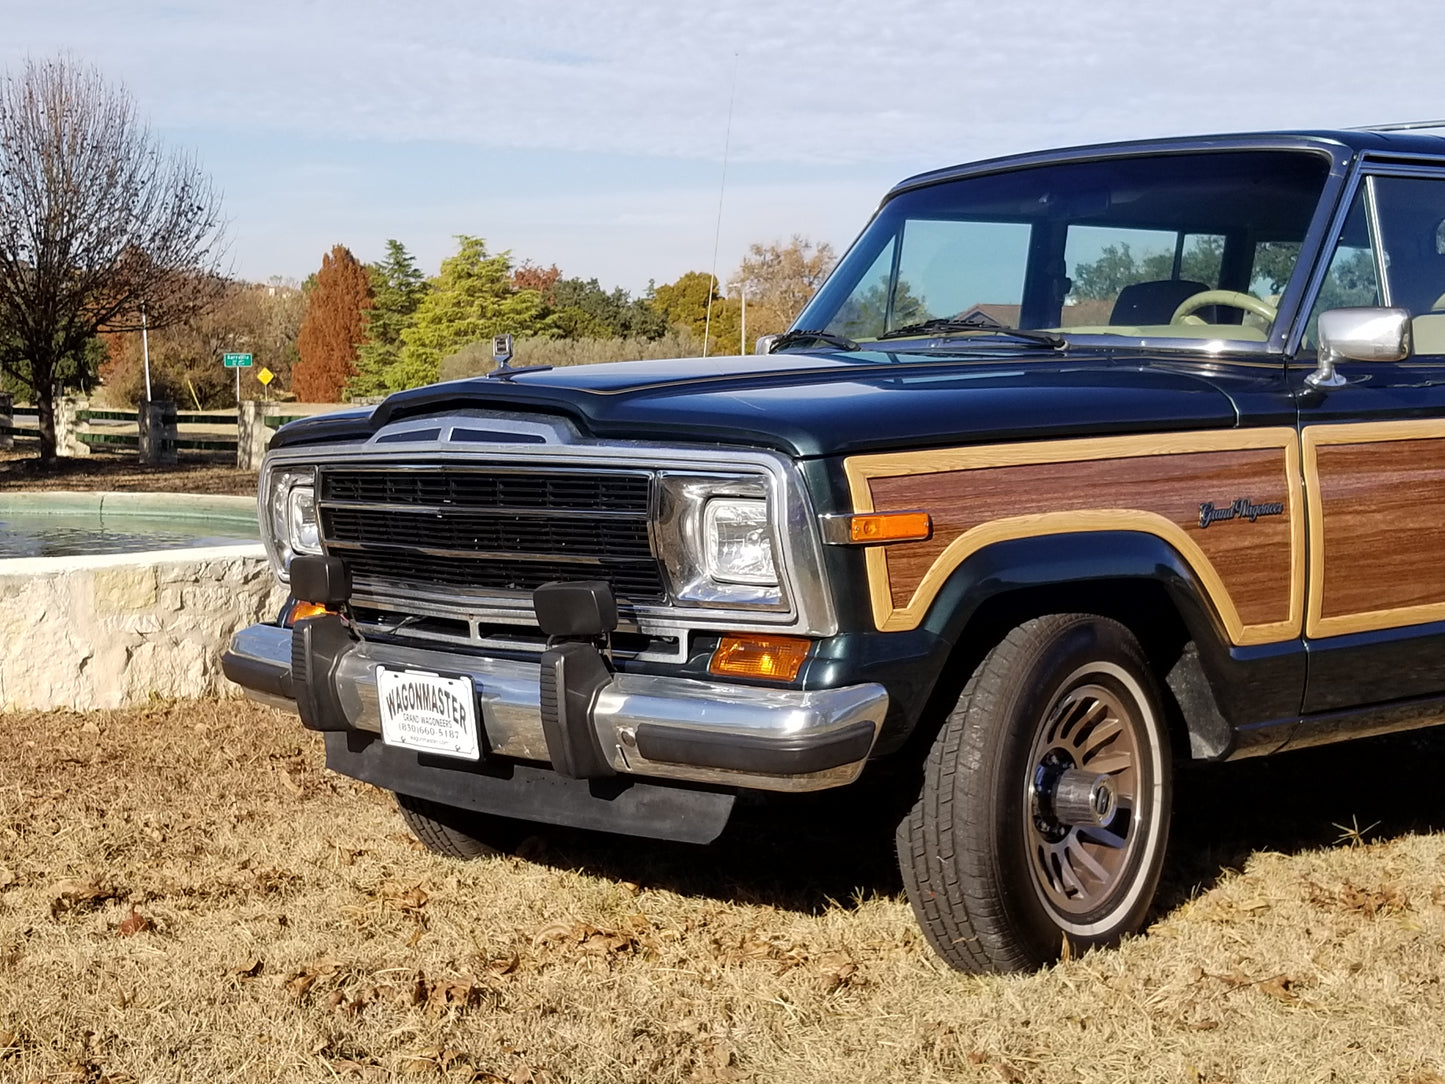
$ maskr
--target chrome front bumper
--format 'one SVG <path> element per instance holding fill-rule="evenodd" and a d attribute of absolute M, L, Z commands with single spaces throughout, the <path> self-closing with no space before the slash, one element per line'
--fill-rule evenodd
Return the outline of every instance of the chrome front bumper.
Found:
<path fill-rule="evenodd" d="M 775 791 L 811 791 L 848 784 L 859 776 L 888 709 L 888 694 L 882 685 L 871 683 L 825 690 L 773 689 L 675 677 L 616 673 L 598 694 L 589 717 L 605 756 L 618 774 L 728 785 Z M 534 662 L 471 656 L 364 641 L 345 653 L 337 665 L 335 687 L 349 730 L 382 733 L 375 672 L 378 665 L 469 674 L 477 697 L 486 746 L 497 757 L 550 763 L 541 713 L 539 666 Z M 225 673 L 257 700 L 296 710 L 290 689 L 292 630 L 271 625 L 255 625 L 237 632 L 223 660 Z"/>

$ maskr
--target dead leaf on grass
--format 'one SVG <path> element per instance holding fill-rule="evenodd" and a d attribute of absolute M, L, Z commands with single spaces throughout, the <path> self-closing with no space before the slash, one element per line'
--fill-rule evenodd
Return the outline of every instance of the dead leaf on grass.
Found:
<path fill-rule="evenodd" d="M 303 999 L 318 978 L 334 976 L 341 968 L 340 963 L 328 957 L 324 957 L 283 979 L 286 990 L 298 1000 Z"/>
<path fill-rule="evenodd" d="M 1260 979 L 1252 979 L 1236 969 L 1227 974 L 1205 974 L 1233 989 L 1254 987 L 1267 995 L 1287 1004 L 1299 1001 L 1299 996 L 1295 991 L 1301 984 L 1300 980 L 1284 974 L 1280 974 Z"/>
<path fill-rule="evenodd" d="M 826 954 L 817 961 L 823 980 L 824 994 L 830 994 L 846 986 L 858 984 L 857 975 L 859 967 L 846 953 L 840 951 Z"/>
<path fill-rule="evenodd" d="M 4 891 L 18 882 L 18 877 L 10 870 L 0 866 L 0 891 Z"/>
<path fill-rule="evenodd" d="M 429 983 L 426 1000 L 426 1012 L 433 1017 L 438 1017 L 451 1008 L 462 1010 L 480 1003 L 482 988 L 463 980 L 439 980 Z"/>
<path fill-rule="evenodd" d="M 1283 975 L 1278 975 L 1262 981 L 1258 985 L 1260 991 L 1284 1003 L 1291 1004 L 1299 1001 L 1299 996 L 1292 991 L 1297 981 Z"/>
<path fill-rule="evenodd" d="M 227 969 L 226 976 L 241 979 L 250 979 L 258 977 L 264 968 L 264 961 L 258 957 L 253 957 L 237 966 Z"/>
<path fill-rule="evenodd" d="M 267 867 L 253 871 L 253 880 L 256 891 L 263 895 L 279 894 L 297 885 L 300 881 L 300 877 L 292 872 L 272 867 Z"/>
<path fill-rule="evenodd" d="M 502 976 L 513 974 L 520 967 L 520 955 L 514 951 L 510 956 L 492 959 L 485 963 L 486 970 L 492 974 Z"/>
<path fill-rule="evenodd" d="M 1358 914 L 1371 918 L 1384 914 L 1398 913 L 1409 909 L 1408 900 L 1398 888 L 1392 885 L 1385 885 L 1377 889 L 1361 888 L 1346 879 L 1336 892 L 1313 882 L 1309 883 L 1311 903 L 1323 909 L 1346 913 Z"/>
<path fill-rule="evenodd" d="M 52 888 L 53 896 L 50 906 L 52 918 L 70 912 L 84 912 L 96 909 L 111 900 L 118 899 L 122 893 L 116 886 L 109 885 L 96 878 L 88 881 L 66 880 L 59 882 Z"/>
<path fill-rule="evenodd" d="M 129 914 L 118 924 L 116 931 L 119 937 L 131 937 L 140 933 L 153 931 L 155 927 L 151 919 L 137 911 L 132 903 Z"/>
<path fill-rule="evenodd" d="M 383 884 L 377 893 L 386 907 L 404 913 L 414 913 L 424 908 L 430 897 L 429 893 L 419 884 L 408 887 L 389 882 Z"/>
<path fill-rule="evenodd" d="M 403 845 L 415 851 L 426 852 L 429 848 L 414 837 L 407 833 L 399 832 L 386 834 L 385 838 L 390 841 Z"/>
<path fill-rule="evenodd" d="M 402 1071 L 409 1074 L 416 1074 L 438 1070 L 446 1073 L 454 1063 L 466 1058 L 462 1051 L 449 1047 L 428 1047 L 403 1056 Z"/>
<path fill-rule="evenodd" d="M 992 1067 L 1006 1084 L 1025 1084 L 1025 1078 L 1021 1072 L 1002 1058 L 979 1051 L 973 1051 L 968 1056 L 968 1060 L 974 1064 Z"/>
<path fill-rule="evenodd" d="M 567 939 L 570 932 L 573 928 L 573 924 L 558 922 L 547 925 L 534 935 L 531 943 L 534 948 L 540 947 L 551 942 Z"/>

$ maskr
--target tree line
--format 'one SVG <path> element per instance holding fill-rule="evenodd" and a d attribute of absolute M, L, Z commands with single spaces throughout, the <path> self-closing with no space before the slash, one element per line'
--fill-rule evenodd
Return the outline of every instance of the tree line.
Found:
<path fill-rule="evenodd" d="M 624 288 L 605 289 L 596 279 L 567 276 L 556 266 L 515 260 L 509 252 L 491 253 L 482 237 L 462 235 L 436 275 L 427 277 L 402 241 L 389 239 L 382 260 L 363 264 L 346 245 L 336 244 L 303 284 L 226 282 L 214 306 L 149 337 L 153 394 L 199 408 L 228 405 L 234 396 L 231 374 L 218 364 L 222 353 L 239 349 L 253 353 L 253 374 L 265 366 L 276 376 L 270 389 L 311 403 L 363 398 L 490 370 L 492 336 L 510 332 L 517 340 L 515 364 L 569 364 L 648 357 L 738 353 L 762 335 L 784 331 L 834 263 L 833 248 L 796 236 L 785 242 L 755 244 L 725 282 L 695 270 L 634 297 Z M 113 402 L 133 404 L 144 396 L 140 337 L 108 336 L 98 373 Z M 260 399 L 262 386 L 249 380 L 242 395 Z M 742 342 L 745 293 L 747 343 Z"/>

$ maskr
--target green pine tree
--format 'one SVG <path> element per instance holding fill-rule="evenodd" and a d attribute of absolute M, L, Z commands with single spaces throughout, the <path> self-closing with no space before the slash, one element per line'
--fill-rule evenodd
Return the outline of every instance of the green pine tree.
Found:
<path fill-rule="evenodd" d="M 442 263 L 441 272 L 400 333 L 401 345 L 396 362 L 385 369 L 386 390 L 399 390 L 437 381 L 440 362 L 469 344 L 484 341 L 498 334 L 509 333 L 519 336 L 552 336 L 556 334 L 545 299 L 536 289 L 517 289 L 512 281 L 510 254 L 488 255 L 483 239 L 459 234 L 459 251 Z"/>
<path fill-rule="evenodd" d="M 386 243 L 387 254 L 381 264 L 369 266 L 373 295 L 373 307 L 367 311 L 366 340 L 358 349 L 356 363 L 357 375 L 348 385 L 349 395 L 376 395 L 388 391 L 387 372 L 399 362 L 402 334 L 428 291 L 426 278 L 402 242 L 389 238 Z"/>

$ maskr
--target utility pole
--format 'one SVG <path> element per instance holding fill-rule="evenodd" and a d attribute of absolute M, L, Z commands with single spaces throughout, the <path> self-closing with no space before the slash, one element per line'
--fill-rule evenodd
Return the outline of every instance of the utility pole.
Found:
<path fill-rule="evenodd" d="M 740 353 L 744 355 L 748 353 L 747 347 L 746 324 L 746 281 L 735 283 L 730 283 L 723 289 L 730 290 L 735 287 L 739 289 L 741 305 L 740 348 Z"/>
<path fill-rule="evenodd" d="M 150 374 L 148 344 L 148 324 L 145 304 L 143 301 L 141 305 L 142 319 L 143 353 L 143 362 L 145 382 L 146 402 L 150 402 L 152 398 L 152 392 Z"/>

